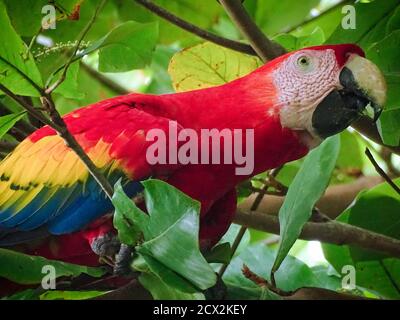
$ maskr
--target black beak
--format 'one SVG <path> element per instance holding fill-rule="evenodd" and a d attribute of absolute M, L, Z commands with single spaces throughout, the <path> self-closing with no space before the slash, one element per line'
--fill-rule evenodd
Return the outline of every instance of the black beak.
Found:
<path fill-rule="evenodd" d="M 359 58 L 363 64 L 351 65 L 352 68 L 345 66 L 342 70 L 339 77 L 340 84 L 342 88 L 331 91 L 319 104 L 314 111 L 312 118 L 312 125 L 317 135 L 323 138 L 331 136 L 344 130 L 364 114 L 372 117 L 373 121 L 377 121 L 382 111 L 382 106 L 376 101 L 383 101 L 386 97 L 382 98 L 382 92 L 386 93 L 386 84 L 382 75 L 374 64 L 374 74 L 364 66 L 368 66 L 373 63 L 363 58 Z M 375 77 L 381 81 L 377 81 L 377 88 L 363 88 L 359 83 L 364 82 L 369 86 L 371 82 L 362 81 L 362 77 L 366 78 L 371 77 Z"/>

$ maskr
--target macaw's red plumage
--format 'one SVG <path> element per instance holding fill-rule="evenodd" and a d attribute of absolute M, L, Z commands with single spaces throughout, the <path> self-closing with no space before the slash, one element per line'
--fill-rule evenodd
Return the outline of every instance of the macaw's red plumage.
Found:
<path fill-rule="evenodd" d="M 234 214 L 236 205 L 235 187 L 238 183 L 256 174 L 302 157 L 325 137 L 343 130 L 357 117 L 367 104 L 371 102 L 376 112 L 384 102 L 385 89 L 381 74 L 374 64 L 363 58 L 361 49 L 353 45 L 316 47 L 300 50 L 275 59 L 247 76 L 221 86 L 188 92 L 163 95 L 131 94 L 110 99 L 76 110 L 64 117 L 68 128 L 94 162 L 113 183 L 122 177 L 126 193 L 131 197 L 141 191 L 140 181 L 149 177 L 164 179 L 201 203 L 201 222 L 200 239 L 203 246 L 211 246 L 226 232 Z M 13 243 L 29 238 L 29 234 L 45 230 L 53 234 L 65 234 L 78 231 L 111 210 L 112 206 L 76 155 L 51 128 L 45 127 L 38 130 L 21 143 L 0 165 L 0 226 L 4 231 L 3 243 Z M 177 130 L 177 134 L 195 132 L 200 140 L 202 129 L 226 130 L 234 136 L 239 130 L 253 129 L 254 168 L 245 174 L 237 175 L 237 163 L 206 164 L 201 160 L 204 142 L 198 140 L 198 154 L 194 157 L 203 164 L 185 164 L 172 161 L 162 164 L 151 164 L 145 154 L 154 143 L 146 138 L 152 129 L 159 129 L 165 132 L 168 152 L 175 147 L 169 142 L 171 123 Z M 222 143 L 217 151 L 224 160 L 224 152 L 233 153 L 225 150 Z M 239 139 L 244 146 L 248 143 L 244 134 Z"/>

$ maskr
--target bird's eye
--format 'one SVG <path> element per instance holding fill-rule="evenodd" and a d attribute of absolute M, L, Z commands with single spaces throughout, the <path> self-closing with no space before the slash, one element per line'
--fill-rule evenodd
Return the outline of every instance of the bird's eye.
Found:
<path fill-rule="evenodd" d="M 310 64 L 310 58 L 306 56 L 302 56 L 298 58 L 297 63 L 299 67 L 303 68 L 307 68 Z"/>

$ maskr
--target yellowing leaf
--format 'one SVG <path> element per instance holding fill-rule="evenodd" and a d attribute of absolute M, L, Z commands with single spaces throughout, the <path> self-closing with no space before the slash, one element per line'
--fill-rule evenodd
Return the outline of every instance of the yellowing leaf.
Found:
<path fill-rule="evenodd" d="M 174 88 L 177 92 L 181 92 L 221 85 L 225 83 L 246 75 L 257 68 L 262 65 L 261 60 L 255 57 L 236 52 L 208 42 L 206 42 L 176 53 L 171 60 L 168 70 L 171 76 Z"/>

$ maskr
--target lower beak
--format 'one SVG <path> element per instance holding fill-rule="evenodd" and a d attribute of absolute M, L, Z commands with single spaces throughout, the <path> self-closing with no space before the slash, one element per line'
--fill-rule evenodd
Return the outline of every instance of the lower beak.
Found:
<path fill-rule="evenodd" d="M 374 63 L 358 55 L 354 54 L 349 57 L 348 61 L 340 73 L 339 79 L 340 83 L 340 88 L 334 90 L 327 95 L 316 108 L 313 114 L 312 121 L 313 128 L 320 137 L 325 138 L 340 132 L 347 128 L 353 122 L 364 114 L 371 117 L 373 121 L 377 121 L 381 113 L 386 100 L 386 83 L 382 73 Z"/>

